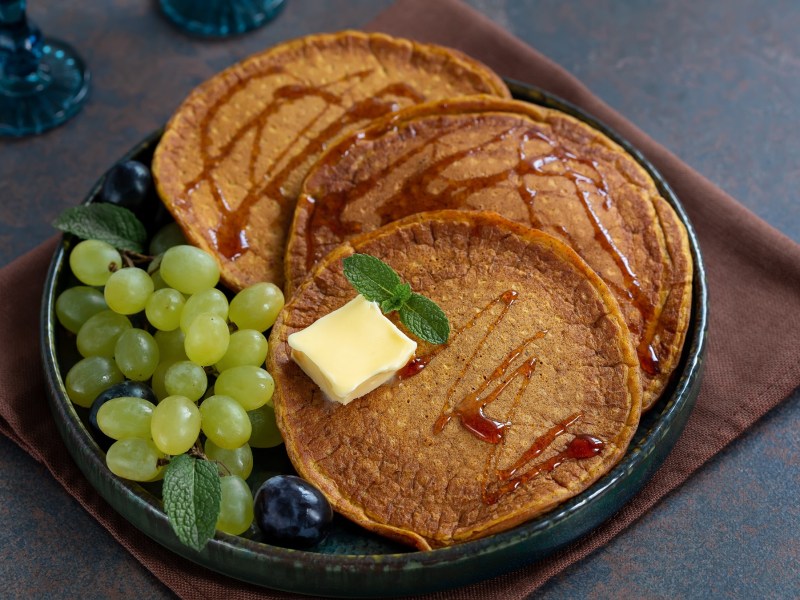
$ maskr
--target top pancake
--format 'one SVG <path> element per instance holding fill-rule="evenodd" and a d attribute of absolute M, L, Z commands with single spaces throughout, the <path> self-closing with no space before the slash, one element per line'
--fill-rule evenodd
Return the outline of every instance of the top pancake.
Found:
<path fill-rule="evenodd" d="M 419 211 L 442 209 L 491 209 L 517 222 L 544 230 L 564 241 L 577 251 L 614 291 L 634 339 L 643 372 L 644 406 L 649 407 L 656 401 L 678 363 L 689 319 L 692 264 L 686 231 L 673 210 L 659 194 L 653 181 L 633 158 L 603 134 L 564 113 L 527 103 L 486 97 L 442 101 L 413 107 L 377 122 L 364 131 L 341 140 L 321 157 L 304 182 L 286 251 L 287 293 L 291 293 L 315 262 L 343 240 Z"/>
<path fill-rule="evenodd" d="M 373 119 L 418 102 L 483 92 L 508 98 L 509 94 L 501 79 L 488 68 L 455 50 L 374 34 L 348 31 L 339 33 L 308 36 L 273 47 L 223 71 L 194 90 L 170 120 L 153 159 L 153 173 L 160 196 L 191 242 L 216 256 L 224 282 L 234 290 L 264 280 L 283 285 L 283 254 L 285 238 L 301 183 L 309 167 L 334 137 L 359 129 Z"/>
<path fill-rule="evenodd" d="M 325 493 L 337 511 L 369 529 L 424 549 L 445 546 L 503 531 L 540 514 L 587 488 L 621 459 L 640 419 L 641 395 L 636 358 L 618 303 L 602 281 L 576 253 L 555 238 L 490 213 L 474 211 L 443 211 L 419 214 L 350 240 L 325 257 L 287 304 L 271 332 L 268 368 L 275 378 L 275 411 L 288 454 L 298 472 Z M 413 289 L 437 302 L 451 321 L 451 337 L 445 346 L 420 343 L 416 354 L 428 364 L 416 374 L 382 386 L 345 406 L 329 400 L 291 359 L 287 337 L 348 302 L 356 293 L 342 274 L 342 258 L 354 252 L 368 253 L 389 263 Z M 572 453 L 588 446 L 598 450 L 579 457 Z M 480 437 L 467 430 L 466 422 L 484 434 Z"/>

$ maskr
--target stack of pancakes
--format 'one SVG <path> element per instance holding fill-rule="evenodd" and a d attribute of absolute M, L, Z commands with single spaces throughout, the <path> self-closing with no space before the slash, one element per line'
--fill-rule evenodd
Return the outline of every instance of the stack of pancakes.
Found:
<path fill-rule="evenodd" d="M 486 67 L 456 51 L 376 34 L 344 32 L 304 38 L 280 45 L 224 71 L 193 92 L 173 117 L 155 154 L 153 170 L 161 197 L 191 241 L 216 255 L 225 282 L 234 290 L 265 279 L 283 284 L 290 300 L 272 330 L 268 366 L 276 381 L 275 408 L 288 453 L 298 472 L 319 487 L 338 511 L 369 529 L 427 550 L 499 532 L 532 518 L 587 488 L 622 458 L 643 410 L 655 404 L 677 366 L 688 325 L 693 263 L 684 226 L 639 163 L 603 134 L 562 112 L 512 100 L 501 79 Z M 291 359 L 286 337 L 348 302 L 356 293 L 343 276 L 341 259 L 357 251 L 387 261 L 413 289 L 441 305 L 454 332 L 445 346 L 420 343 L 415 361 L 396 380 L 345 406 L 329 401 Z"/>

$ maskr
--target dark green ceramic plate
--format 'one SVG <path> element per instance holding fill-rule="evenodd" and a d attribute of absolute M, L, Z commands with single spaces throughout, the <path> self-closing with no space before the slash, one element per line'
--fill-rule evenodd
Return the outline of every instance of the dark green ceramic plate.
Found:
<path fill-rule="evenodd" d="M 591 531 L 619 510 L 645 483 L 665 459 L 683 429 L 699 392 L 707 330 L 707 292 L 705 271 L 694 232 L 679 201 L 660 174 L 633 147 L 606 126 L 571 105 L 543 91 L 515 82 L 508 82 L 516 98 L 565 111 L 606 133 L 635 157 L 655 180 L 662 195 L 669 201 L 687 227 L 695 266 L 691 323 L 679 372 L 659 403 L 645 415 L 624 460 L 593 486 L 549 513 L 509 531 L 453 547 L 426 552 L 411 551 L 380 538 L 341 519 L 323 544 L 312 551 L 289 550 L 260 543 L 255 533 L 249 538 L 219 534 L 200 553 L 183 546 L 172 532 L 155 490 L 116 478 L 105 467 L 105 455 L 87 430 L 87 410 L 73 406 L 66 396 L 62 374 L 77 358 L 72 342 L 57 325 L 54 310 L 55 297 L 71 282 L 66 258 L 74 241 L 67 235 L 53 257 L 45 288 L 41 319 L 43 357 L 54 418 L 73 457 L 95 489 L 134 526 L 173 552 L 225 575 L 270 588 L 314 595 L 364 597 L 416 594 L 460 586 L 504 573 L 538 560 Z M 254 487 L 274 472 L 292 472 L 282 448 L 256 453 L 257 470 L 249 481 Z M 148 163 L 160 135 L 156 132 L 125 156 Z M 86 202 L 94 201 L 103 179 L 88 194 Z"/>

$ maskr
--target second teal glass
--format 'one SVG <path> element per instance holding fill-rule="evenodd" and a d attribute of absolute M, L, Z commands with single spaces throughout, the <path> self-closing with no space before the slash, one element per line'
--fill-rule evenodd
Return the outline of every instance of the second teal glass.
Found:
<path fill-rule="evenodd" d="M 165 15 L 178 27 L 192 34 L 211 37 L 223 37 L 240 34 L 260 27 L 274 18 L 283 6 L 285 0 L 160 0 L 160 6 Z"/>

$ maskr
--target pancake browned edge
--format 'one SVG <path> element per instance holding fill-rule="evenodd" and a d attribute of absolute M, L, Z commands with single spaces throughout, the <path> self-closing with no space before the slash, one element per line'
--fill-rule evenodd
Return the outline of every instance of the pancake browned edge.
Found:
<path fill-rule="evenodd" d="M 456 544 L 506 530 L 541 514 L 587 488 L 621 459 L 637 426 L 641 408 L 641 389 L 633 346 L 618 304 L 606 285 L 573 250 L 555 238 L 485 211 L 440 211 L 415 215 L 344 243 L 329 254 L 298 289 L 271 330 L 268 368 L 275 378 L 275 412 L 288 454 L 298 472 L 323 491 L 337 511 L 366 528 L 424 550 Z M 355 292 L 342 274 L 342 259 L 356 251 L 385 259 L 415 290 L 437 302 L 448 316 L 453 331 L 447 345 L 420 344 L 416 356 L 428 364 L 416 374 L 395 380 L 344 406 L 328 399 L 291 359 L 286 337 L 354 298 Z M 587 458 L 568 455 L 590 446 L 600 453 Z M 485 434 L 482 440 L 467 429 L 459 415 Z M 502 473 L 520 460 L 516 473 Z"/>
<path fill-rule="evenodd" d="M 190 241 L 215 256 L 220 266 L 223 281 L 234 290 L 265 280 L 282 286 L 284 243 L 301 183 L 310 165 L 336 136 L 355 131 L 372 120 L 415 103 L 482 92 L 508 98 L 509 92 L 500 78 L 487 67 L 457 51 L 435 45 L 418 43 L 377 33 L 345 32 L 313 35 L 286 42 L 228 68 L 194 90 L 171 119 L 158 146 L 153 161 L 153 173 L 160 196 Z"/>
<path fill-rule="evenodd" d="M 487 97 L 448 100 L 412 107 L 381 121 L 331 147 L 310 171 L 299 198 L 286 252 L 287 293 L 297 285 L 315 262 L 343 240 L 416 212 L 441 209 L 493 210 L 513 220 L 543 230 L 561 239 L 579 253 L 614 291 L 633 336 L 641 366 L 645 408 L 652 406 L 662 393 L 679 361 L 689 321 L 693 264 L 685 228 L 644 169 L 618 145 L 598 131 L 564 113 L 528 103 Z"/>

